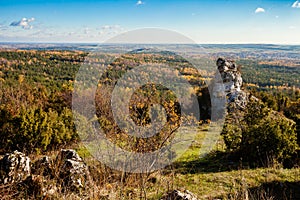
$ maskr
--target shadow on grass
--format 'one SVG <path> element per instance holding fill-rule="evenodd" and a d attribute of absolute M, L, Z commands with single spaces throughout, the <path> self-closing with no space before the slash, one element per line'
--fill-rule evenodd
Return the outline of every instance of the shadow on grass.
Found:
<path fill-rule="evenodd" d="M 247 191 L 248 199 L 260 199 L 265 200 L 263 199 L 290 200 L 299 200 L 300 198 L 300 182 L 284 182 L 275 181 L 271 182 L 268 182 L 256 187 L 249 188 Z"/>
<path fill-rule="evenodd" d="M 242 166 L 247 166 L 245 163 L 243 164 L 237 155 L 224 152 L 214 152 L 209 154 L 205 157 L 192 160 L 180 161 L 175 162 L 170 168 L 176 172 L 176 173 L 187 174 L 205 173 L 212 172 L 219 172 L 235 170 L 248 168 L 249 167 L 244 167 Z"/>
<path fill-rule="evenodd" d="M 235 193 L 231 193 L 226 195 L 227 196 L 217 196 L 214 198 L 218 199 L 239 200 L 246 200 L 244 199 L 251 200 L 299 200 L 300 198 L 300 182 L 292 182 L 286 181 L 282 182 L 278 181 L 273 181 L 271 182 L 267 182 L 263 183 L 259 186 L 257 186 L 249 188 L 245 188 Z"/>
<path fill-rule="evenodd" d="M 167 171 L 170 169 L 174 170 L 176 173 L 187 174 L 207 173 L 222 172 L 235 170 L 246 169 L 253 169 L 263 167 L 271 167 L 274 165 L 263 165 L 258 162 L 247 162 L 243 159 L 241 155 L 237 153 L 232 153 L 226 152 L 216 151 L 212 152 L 205 157 L 201 158 L 194 158 L 187 160 L 182 160 L 174 162 L 170 167 L 166 169 Z M 284 168 L 290 169 L 295 167 L 299 167 L 300 162 L 299 161 L 299 156 L 295 156 L 290 159 L 285 161 L 282 163 Z"/>

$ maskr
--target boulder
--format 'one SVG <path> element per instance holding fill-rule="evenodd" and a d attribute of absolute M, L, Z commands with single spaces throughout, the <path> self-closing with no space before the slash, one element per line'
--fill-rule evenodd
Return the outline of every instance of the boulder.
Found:
<path fill-rule="evenodd" d="M 162 200 L 199 200 L 194 194 L 187 190 L 186 190 L 183 192 L 182 192 L 178 190 L 172 190 L 174 191 L 170 192 L 161 199 Z"/>
<path fill-rule="evenodd" d="M 90 179 L 88 168 L 81 158 L 76 152 L 75 150 L 69 149 L 62 149 L 59 154 L 57 158 L 57 163 L 60 163 L 59 168 L 60 168 L 59 172 L 59 176 L 63 181 L 63 185 L 62 185 L 64 190 L 79 191 L 79 192 L 86 188 L 87 188 L 87 184 L 89 183 Z"/>
<path fill-rule="evenodd" d="M 0 183 L 5 184 L 19 182 L 27 178 L 31 173 L 30 163 L 31 161 L 29 157 L 22 153 L 17 151 L 12 152 L 14 153 L 7 153 L 0 161 Z"/>
<path fill-rule="evenodd" d="M 77 154 L 75 150 L 69 149 L 62 149 L 57 156 L 55 160 L 51 160 L 48 156 L 44 156 L 38 159 L 31 165 L 31 160 L 21 152 L 15 151 L 13 153 L 7 154 L 0 160 L 0 184 L 9 184 L 16 183 L 15 186 L 24 191 L 27 191 L 28 196 L 43 197 L 55 197 L 59 191 L 67 192 L 72 191 L 70 192 L 80 193 L 88 188 L 89 183 L 91 183 L 91 180 L 88 168 L 81 157 Z"/>

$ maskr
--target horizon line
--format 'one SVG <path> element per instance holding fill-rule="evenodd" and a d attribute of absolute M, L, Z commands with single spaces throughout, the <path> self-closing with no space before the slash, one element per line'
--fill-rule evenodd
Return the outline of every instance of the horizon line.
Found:
<path fill-rule="evenodd" d="M 0 44 L 64 44 L 83 45 L 277 45 L 296 46 L 300 46 L 300 43 L 258 43 L 254 42 L 244 43 L 121 43 L 107 43 L 99 42 L 101 43 L 93 42 L 49 42 L 51 41 L 47 42 L 37 41 L 38 42 L 32 41 L 28 42 L 18 41 L 0 41 Z"/>

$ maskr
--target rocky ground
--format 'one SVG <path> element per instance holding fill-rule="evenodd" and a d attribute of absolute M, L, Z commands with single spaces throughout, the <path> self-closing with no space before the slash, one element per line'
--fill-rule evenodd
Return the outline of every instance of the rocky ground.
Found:
<path fill-rule="evenodd" d="M 44 156 L 32 162 L 30 158 L 21 152 L 15 151 L 11 153 L 7 153 L 0 161 L 0 169 L 1 174 L 0 178 L 2 190 L 7 188 L 7 194 L 2 193 L 1 199 L 23 198 L 27 199 L 48 199 L 57 198 L 60 193 L 72 194 L 79 195 L 88 190 L 88 188 L 93 186 L 94 184 L 88 168 L 81 157 L 72 149 L 62 149 L 56 157 L 55 159 L 51 159 L 47 156 Z M 173 192 L 168 192 L 163 196 L 162 200 L 197 200 L 197 197 L 192 193 L 188 191 L 182 192 L 178 190 L 171 191 Z M 13 184 L 15 186 L 13 190 L 24 190 L 21 195 L 16 195 L 17 193 L 23 191 L 11 191 L 10 188 Z M 109 199 L 109 196 L 102 195 L 101 199 Z M 89 199 L 88 194 L 85 198 Z"/>

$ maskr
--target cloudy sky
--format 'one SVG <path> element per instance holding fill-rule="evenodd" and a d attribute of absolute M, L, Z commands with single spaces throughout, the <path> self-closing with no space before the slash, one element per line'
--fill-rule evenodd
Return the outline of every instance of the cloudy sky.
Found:
<path fill-rule="evenodd" d="M 120 33 L 141 28 L 152 27 L 176 31 L 190 38 L 198 43 L 264 43 L 287 44 L 300 44 L 300 1 L 291 0 L 192 0 L 188 1 L 170 0 L 122 0 L 114 1 L 102 0 L 103 1 L 92 0 L 0 0 L 0 42 L 102 42 Z"/>

